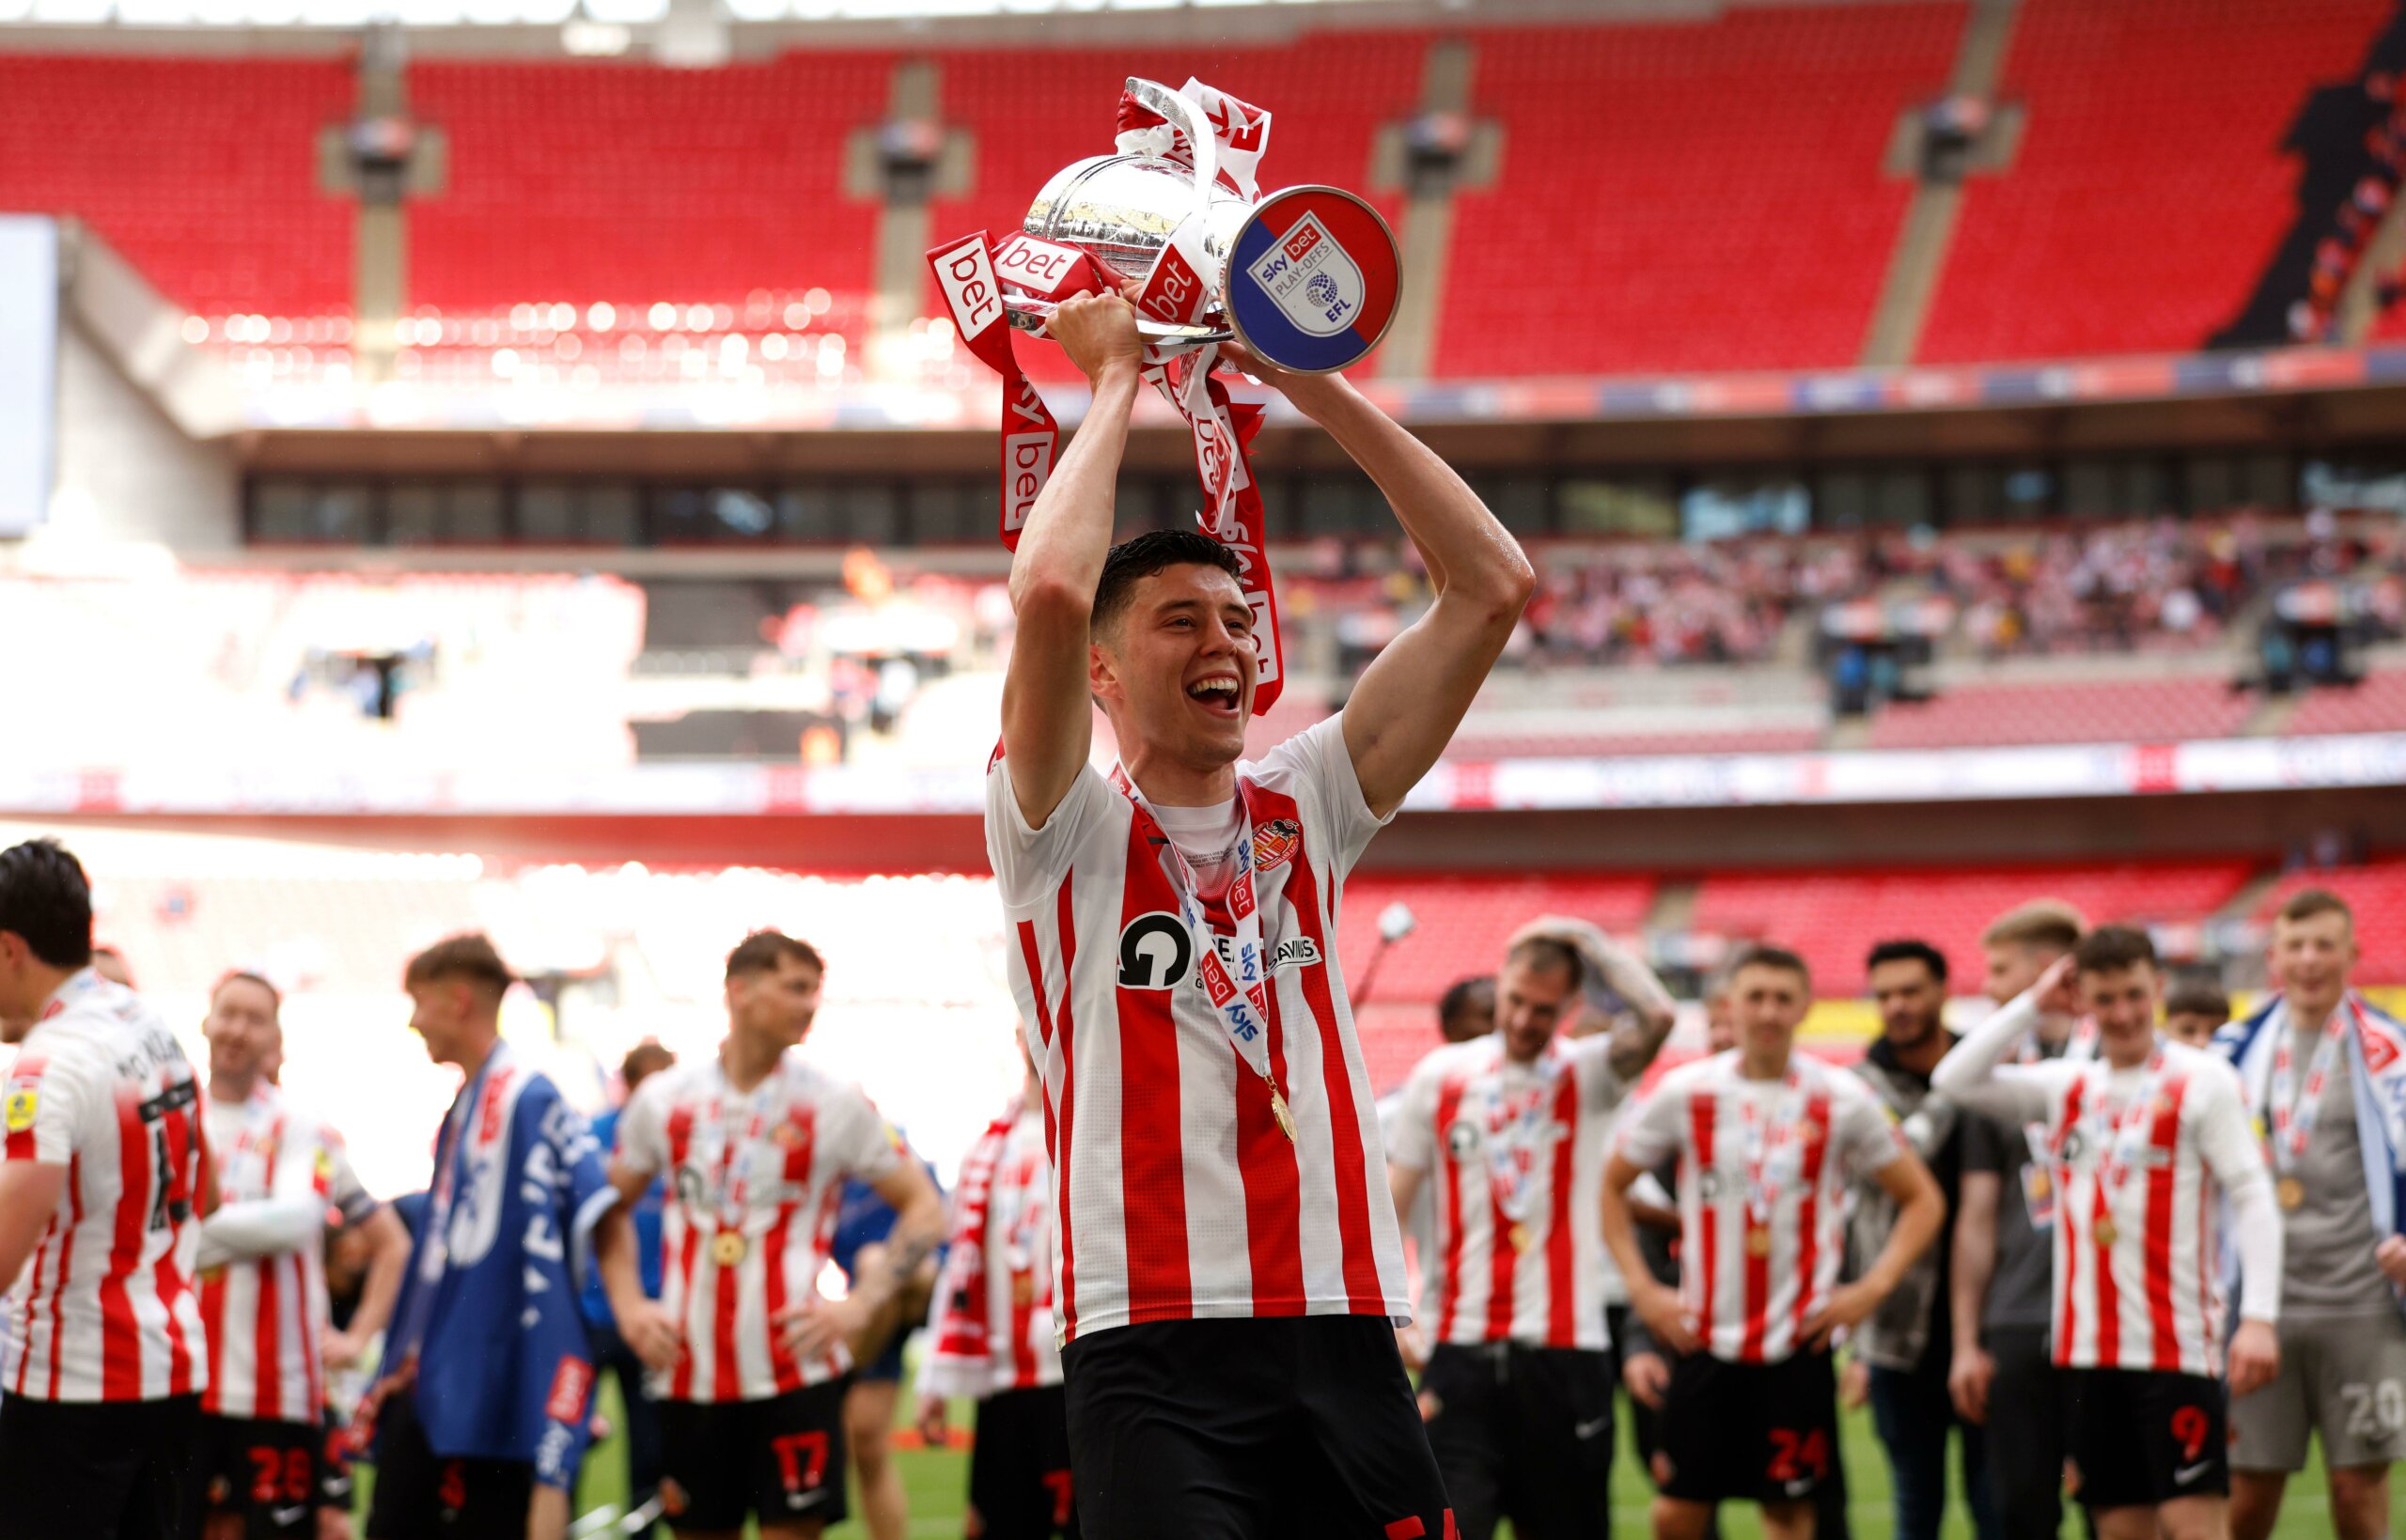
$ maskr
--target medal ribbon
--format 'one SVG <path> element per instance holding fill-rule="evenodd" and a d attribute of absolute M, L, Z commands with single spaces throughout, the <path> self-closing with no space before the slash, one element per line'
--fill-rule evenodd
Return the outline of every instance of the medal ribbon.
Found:
<path fill-rule="evenodd" d="M 722 1143 L 717 1182 L 718 1195 L 717 1232 L 742 1234 L 749 1197 L 752 1146 L 763 1131 L 765 1121 L 758 1087 L 742 1104 L 748 1116 L 741 1141 L 736 1136 L 732 1121 L 726 1116 L 727 1097 L 721 1097 L 717 1121 Z"/>
<path fill-rule="evenodd" d="M 2079 1118 L 2077 1126 L 2096 1135 L 2102 1133 L 2096 1178 L 2103 1192 L 2109 1216 L 2117 1208 L 2120 1195 L 2131 1175 L 2131 1165 L 2120 1159 L 2120 1152 L 2133 1131 L 2143 1128 L 2154 1114 L 2164 1054 L 2159 1045 L 2143 1064 L 2140 1080 L 2131 1098 L 2117 1108 L 2108 1103 L 2101 1092 L 2094 1109 Z M 2064 1141 L 2057 1141 L 2058 1159 Z"/>
<path fill-rule="evenodd" d="M 1246 781 L 1236 779 L 1242 826 L 1234 853 L 1235 870 L 1225 902 L 1235 926 L 1230 941 L 1235 965 L 1234 975 L 1223 961 L 1198 896 L 1199 883 L 1183 851 L 1169 838 L 1123 769 L 1115 767 L 1113 782 L 1133 804 L 1140 834 L 1165 851 L 1164 864 L 1192 948 L 1197 977 L 1226 1034 L 1245 1065 L 1270 1087 L 1273 1113 L 1292 1143 L 1291 1112 L 1268 1061 L 1269 972 L 1263 947 L 1263 926 L 1256 897 L 1253 848 L 1254 814 Z"/>
<path fill-rule="evenodd" d="M 1557 1050 L 1552 1044 L 1534 1069 L 1540 1083 L 1519 1098 L 1508 1097 L 1501 1082 L 1509 1062 L 1499 1064 L 1496 1101 L 1491 1115 L 1489 1149 L 1491 1186 L 1496 1206 L 1516 1223 L 1525 1219 L 1529 1187 L 1521 1156 L 1538 1148 L 1539 1131 L 1550 1127 L 1556 1082 L 1563 1067 Z"/>
<path fill-rule="evenodd" d="M 1780 1183 L 1765 1180 L 1770 1162 L 1792 1138 L 1805 1103 L 1801 1075 L 1792 1060 L 1780 1083 L 1780 1101 L 1768 1134 L 1752 1098 L 1742 1094 L 1738 1097 L 1747 1170 L 1744 1202 L 1750 1228 L 1768 1229 L 1780 1194 Z"/>
<path fill-rule="evenodd" d="M 2352 1000 L 2333 1010 L 2324 1027 L 2302 1091 L 2296 1087 L 2290 1026 L 2286 1001 L 2280 1007 L 2275 1053 L 2269 1093 L 2272 1132 L 2270 1153 L 2274 1170 L 2285 1177 L 2304 1152 L 2320 1115 L 2323 1090 L 2338 1050 Z"/>

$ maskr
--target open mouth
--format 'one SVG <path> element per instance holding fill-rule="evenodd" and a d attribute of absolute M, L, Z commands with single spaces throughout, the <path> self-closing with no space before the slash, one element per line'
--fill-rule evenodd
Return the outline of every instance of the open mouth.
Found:
<path fill-rule="evenodd" d="M 1209 715 L 1228 720 L 1236 718 L 1241 710 L 1242 680 L 1231 672 L 1207 676 L 1191 682 L 1185 690 L 1189 700 Z"/>

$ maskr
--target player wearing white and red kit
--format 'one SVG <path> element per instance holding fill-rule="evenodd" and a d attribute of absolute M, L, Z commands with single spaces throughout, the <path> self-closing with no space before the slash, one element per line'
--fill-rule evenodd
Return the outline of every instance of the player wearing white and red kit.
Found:
<path fill-rule="evenodd" d="M 1053 1209 L 1040 1082 L 1030 1062 L 1021 1093 L 965 1155 L 954 1194 L 949 1247 L 930 1310 L 929 1346 L 919 1370 L 917 1426 L 931 1447 L 942 1447 L 948 1396 L 970 1397 L 977 1401 L 976 1435 L 970 1465 L 967 1532 L 992 1540 L 1075 1540 L 1078 1535 L 1052 1288 Z"/>
<path fill-rule="evenodd" d="M 1129 301 L 1106 294 L 1066 301 L 1047 327 L 1095 387 L 1086 423 L 1027 514 L 1010 575 L 1018 628 L 1003 703 L 1003 750 L 988 770 L 987 842 L 1010 928 L 1012 984 L 1044 1084 L 1061 1221 L 1055 1265 L 1080 1517 L 1096 1540 L 1173 1533 L 1201 1540 L 1270 1533 L 1436 1539 L 1452 1522 L 1389 1324 L 1411 1314 L 1376 1116 L 1335 948 L 1341 883 L 1356 858 L 1438 757 L 1508 637 L 1535 580 L 1516 543 L 1458 476 L 1342 380 L 1273 370 L 1229 344 L 1223 350 L 1326 430 L 1385 493 L 1430 574 L 1435 602 L 1366 670 L 1343 712 L 1241 767 L 1260 660 L 1239 553 L 1195 532 L 1157 532 L 1112 547 L 1113 495 L 1143 349 Z M 1114 723 L 1122 767 L 1107 780 L 1087 764 L 1096 703 Z M 1176 1421 L 1146 1411 L 1168 1400 L 1182 1408 Z"/>
<path fill-rule="evenodd" d="M 171 1033 L 137 996 L 91 971 L 89 890 L 80 864 L 55 843 L 36 840 L 0 853 L 0 1017 L 22 1046 L 5 1084 L 5 1157 L 0 1159 L 0 1280 L 8 1283 L 13 1330 L 0 1369 L 0 1529 L 38 1540 L 187 1535 L 197 1524 L 200 1491 L 196 1426 L 210 1366 L 192 1271 L 199 1221 L 214 1198 L 194 1072 Z"/>
<path fill-rule="evenodd" d="M 2226 1534 L 2227 1471 L 2218 1213 L 2226 1199 L 2243 1274 L 2241 1324 L 2229 1348 L 2230 1395 L 2247 1395 L 2277 1372 L 2282 1238 L 2268 1174 L 2249 1127 L 2236 1077 L 2217 1057 L 2161 1039 L 2154 1019 L 2161 983 L 2151 941 L 2139 930 L 2102 926 L 1955 1048 L 1932 1075 L 1936 1091 L 2009 1121 L 2042 1125 L 2056 1195 L 2053 1280 L 2054 1360 L 2074 1374 L 2070 1460 L 2082 1476 L 2077 1492 L 2105 1540 L 2200 1540 Z M 2015 1065 L 2003 1062 L 2043 1010 L 2070 1011 L 2085 1006 L 2098 1032 L 2098 1059 Z"/>
<path fill-rule="evenodd" d="M 650 1378 L 664 1430 L 664 1506 L 680 1534 L 735 1532 L 753 1513 L 763 1537 L 811 1537 L 845 1516 L 842 1404 L 851 1361 L 845 1343 L 936 1247 L 944 1218 L 935 1188 L 857 1086 L 826 1074 L 796 1052 L 817 1011 L 824 966 L 814 948 L 773 930 L 748 935 L 728 957 L 725 986 L 730 1031 L 714 1059 L 668 1068 L 647 1079 L 620 1114 L 610 1178 L 630 1208 L 658 1177 L 669 1184 L 663 1216 L 664 1308 L 683 1334 L 673 1367 Z M 898 1212 L 884 1268 L 869 1269 L 841 1304 L 825 1304 L 816 1292 L 848 1175 L 868 1181 Z"/>
<path fill-rule="evenodd" d="M 209 1339 L 210 1384 L 202 1402 L 209 1540 L 257 1540 L 311 1532 L 322 1477 L 328 1300 L 322 1240 L 330 1209 L 369 1225 L 373 1277 L 350 1336 L 371 1338 L 387 1319 L 409 1243 L 398 1221 L 358 1190 L 336 1131 L 291 1100 L 267 1075 L 280 1053 L 280 993 L 262 976 L 238 971 L 217 981 L 202 1032 L 211 1050 L 205 1120 L 218 1176 L 220 1204 L 202 1227 L 197 1257 L 202 1314 Z"/>
<path fill-rule="evenodd" d="M 1631 1036 L 1560 1036 L 1576 1014 L 1589 961 L 1559 936 L 1536 934 L 1512 944 L 1499 977 L 1495 1030 L 1486 1037 L 1435 1050 L 1413 1071 L 1391 1123 L 1390 1179 L 1398 1214 L 1408 1213 L 1433 1173 L 1435 1309 L 1419 1403 L 1463 1540 L 1487 1540 L 1503 1516 L 1528 1540 L 1605 1540 L 1610 1531 L 1613 1377 L 1606 1330 L 1606 1256 L 1600 1232 L 1600 1190 L 1613 1112 L 1651 1060 L 1674 1019 L 1668 997 L 1646 975 L 1647 1023 Z M 1643 971 L 1614 950 L 1623 975 Z"/>
<path fill-rule="evenodd" d="M 1837 1417 L 1828 1344 L 1835 1333 L 1861 1323 L 1936 1237 L 1944 1202 L 1930 1174 L 1888 1120 L 1874 1093 L 1853 1074 L 1794 1052 L 1793 1037 L 1811 1003 L 1809 971 L 1794 953 L 1761 946 L 1741 958 L 1727 986 L 1739 1023 L 1739 1048 L 1672 1070 L 1622 1121 L 1603 1178 L 1602 1230 L 1657 1348 L 1679 1354 L 1664 1400 L 1654 1529 L 1663 1540 L 1703 1536 L 1720 1501 L 1758 1501 L 1767 1535 L 1803 1539 L 1814 1532 L 1813 1494 L 1831 1473 Z M 1626 1191 L 1644 1174 L 1675 1156 L 1682 1237 L 1679 1292 L 1651 1278 L 1637 1246 Z M 1846 1190 L 1855 1181 L 1872 1181 L 1898 1206 L 1887 1241 L 1858 1281 L 1840 1284 Z"/>

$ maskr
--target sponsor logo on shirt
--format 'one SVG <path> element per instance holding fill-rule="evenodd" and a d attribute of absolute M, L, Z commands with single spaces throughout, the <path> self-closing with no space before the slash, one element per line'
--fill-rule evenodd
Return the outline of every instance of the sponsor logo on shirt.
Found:
<path fill-rule="evenodd" d="M 564 1355 L 558 1361 L 545 1408 L 547 1417 L 561 1423 L 573 1423 L 583 1416 L 593 1376 L 592 1368 L 583 1360 Z"/>
<path fill-rule="evenodd" d="M 5 1128 L 9 1132 L 23 1131 L 34 1126 L 39 1111 L 39 1099 L 38 1086 L 27 1084 L 11 1084 L 7 1091 L 5 1104 Z"/>

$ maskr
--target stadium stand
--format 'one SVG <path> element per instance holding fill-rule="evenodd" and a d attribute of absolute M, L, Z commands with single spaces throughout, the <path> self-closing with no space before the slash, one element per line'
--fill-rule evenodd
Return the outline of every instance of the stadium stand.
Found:
<path fill-rule="evenodd" d="M 2355 0 L 2289 0 L 2272 7 L 2242 0 L 2024 0 L 2005 70 L 2003 93 L 2027 112 L 2017 157 L 2004 176 L 1973 178 L 1917 357 L 1926 364 L 2196 350 L 2240 309 L 2297 211 L 2298 163 L 2285 139 L 2315 86 L 2353 77 L 2383 8 Z"/>
<path fill-rule="evenodd" d="M 1827 8 L 1732 8 L 1704 23 L 1681 18 L 1603 27 L 1495 30 L 1478 35 L 1475 109 L 1504 125 L 1503 170 L 1494 186 L 1460 196 L 1435 358 L 1439 374 L 1470 376 L 1794 367 L 1851 364 L 1859 351 L 1911 183 L 1881 175 L 1883 152 L 1900 112 L 1943 88 L 1966 10 L 1956 4 L 1878 4 Z"/>
<path fill-rule="evenodd" d="M 2406 668 L 2374 669 L 2353 687 L 2320 687 L 2310 692 L 2290 718 L 2285 730 L 2292 736 L 2392 730 L 2406 723 Z"/>
<path fill-rule="evenodd" d="M 1830 872 L 1715 873 L 1703 879 L 1690 929 L 1737 940 L 1775 939 L 1800 951 L 1813 968 L 1816 994 L 1824 999 L 1855 995 L 1864 986 L 1863 957 L 1872 941 L 1893 935 L 1929 939 L 1948 956 L 1957 992 L 1973 993 L 1983 965 L 1976 937 L 1996 915 L 2035 896 L 2049 895 L 2071 902 L 2094 923 L 2201 920 L 2237 894 L 2250 871 L 2244 861 L 2074 865 Z"/>
<path fill-rule="evenodd" d="M 317 183 L 317 134 L 348 115 L 353 89 L 349 70 L 337 60 L 259 57 L 209 60 L 117 55 L 0 54 L 0 209 L 73 214 L 91 225 L 169 298 L 201 314 L 258 313 L 304 317 L 348 312 L 351 295 L 353 204 Z"/>
<path fill-rule="evenodd" d="M 1871 746 L 1880 750 L 2049 743 L 2161 741 L 2229 737 L 2241 731 L 2256 703 L 2224 677 L 2205 676 L 2091 680 L 2068 679 L 2036 683 L 1959 684 L 1926 702 L 1900 701 L 1886 706 L 1872 723 Z"/>

